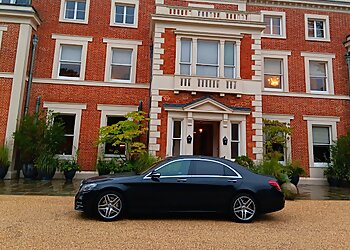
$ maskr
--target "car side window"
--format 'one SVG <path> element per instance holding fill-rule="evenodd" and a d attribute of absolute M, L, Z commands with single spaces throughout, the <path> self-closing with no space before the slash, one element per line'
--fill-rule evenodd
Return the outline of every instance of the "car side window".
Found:
<path fill-rule="evenodd" d="M 225 176 L 231 176 L 238 177 L 237 173 L 236 173 L 231 169 L 227 167 L 224 167 Z"/>
<path fill-rule="evenodd" d="M 155 172 L 162 174 L 160 175 L 162 176 L 173 176 L 184 175 L 188 175 L 191 162 L 192 161 L 186 160 L 181 160 L 177 161 L 171 162 L 166 165 Z"/>
<path fill-rule="evenodd" d="M 194 160 L 194 168 L 193 175 L 205 175 L 220 176 L 224 176 L 224 165 L 221 164 L 216 162 L 208 161 L 201 160 L 201 161 L 196 160 L 195 162 Z"/>

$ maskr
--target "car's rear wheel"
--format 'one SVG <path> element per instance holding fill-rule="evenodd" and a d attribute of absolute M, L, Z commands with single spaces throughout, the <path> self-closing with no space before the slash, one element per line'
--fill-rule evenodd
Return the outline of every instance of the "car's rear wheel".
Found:
<path fill-rule="evenodd" d="M 232 203 L 231 208 L 231 212 L 232 216 L 235 221 L 240 222 L 246 223 L 250 222 L 256 217 L 257 211 L 257 207 L 255 199 L 249 194 L 243 193 L 235 196 Z"/>
<path fill-rule="evenodd" d="M 107 191 L 102 193 L 97 197 L 95 211 L 98 218 L 104 221 L 112 221 L 120 219 L 122 217 L 124 210 L 124 205 L 123 198 L 121 194 L 115 191 Z"/>

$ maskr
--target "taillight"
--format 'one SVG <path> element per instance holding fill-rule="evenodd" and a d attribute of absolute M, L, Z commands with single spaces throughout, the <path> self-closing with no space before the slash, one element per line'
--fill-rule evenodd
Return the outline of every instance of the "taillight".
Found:
<path fill-rule="evenodd" d="M 273 180 L 269 180 L 268 183 L 273 187 L 274 187 L 279 191 L 281 191 L 281 189 L 277 181 Z"/>

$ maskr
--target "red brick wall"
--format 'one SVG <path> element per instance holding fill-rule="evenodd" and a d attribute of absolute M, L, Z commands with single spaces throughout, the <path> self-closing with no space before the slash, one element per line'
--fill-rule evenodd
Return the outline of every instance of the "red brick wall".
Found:
<path fill-rule="evenodd" d="M 251 37 L 251 35 L 244 35 L 243 39 L 241 41 L 241 55 L 240 62 L 241 78 L 244 79 L 252 79 L 253 72 L 252 69 L 252 65 L 253 63 L 252 58 L 253 52 L 252 47 L 253 41 Z"/>
<path fill-rule="evenodd" d="M 14 72 L 15 63 L 16 59 L 17 47 L 19 32 L 20 25 L 18 24 L 4 23 L 0 23 L 1 26 L 7 26 L 7 31 L 4 31 L 2 36 L 2 40 L 0 52 L 0 72 Z"/>
<path fill-rule="evenodd" d="M 121 39 L 140 40 L 143 42 L 138 51 L 137 70 L 136 83 L 150 83 L 150 63 L 145 63 L 150 61 L 150 47 L 152 43 L 150 38 L 151 14 L 154 13 L 154 0 L 140 0 L 138 20 L 138 29 L 130 28 L 110 26 L 111 5 L 111 1 L 91 1 L 90 5 L 89 24 L 59 23 L 59 17 L 61 0 L 48 0 L 44 1 L 38 0 L 33 0 L 33 4 L 42 20 L 42 24 L 38 31 L 39 40 L 36 65 L 35 70 L 35 77 L 44 78 L 51 78 L 55 46 L 56 41 L 52 39 L 52 34 L 84 36 L 89 36 L 93 37 L 93 42 L 89 43 L 86 68 L 86 80 L 103 81 L 104 77 L 106 60 L 106 49 L 107 45 L 103 42 L 103 38 L 114 38 Z"/>
<path fill-rule="evenodd" d="M 336 58 L 333 61 L 333 66 L 335 94 L 340 95 L 348 95 L 349 91 L 347 79 L 348 79 L 345 57 L 346 50 L 343 44 L 346 38 L 346 36 L 350 34 L 350 14 L 346 13 L 328 12 L 317 11 L 301 9 L 281 8 L 276 8 L 257 6 L 248 6 L 247 11 L 257 11 L 264 10 L 281 11 L 286 13 L 286 19 L 287 39 L 276 39 L 262 38 L 262 49 L 285 50 L 291 50 L 292 54 L 289 58 L 289 87 L 291 92 L 306 92 L 304 57 L 301 56 L 300 52 L 309 52 L 330 53 L 335 54 Z M 304 14 L 310 14 L 329 15 L 331 42 L 305 41 L 305 29 Z"/>
<path fill-rule="evenodd" d="M 168 112 L 163 109 L 163 104 L 184 104 L 208 95 L 208 93 L 198 93 L 194 96 L 187 92 L 182 92 L 177 95 L 172 91 L 162 91 L 161 89 L 160 94 L 163 98 L 163 101 L 161 102 L 162 112 L 157 119 L 161 119 L 160 133 L 160 137 L 157 142 L 161 147 L 159 154 L 159 156 L 164 157 L 166 154 L 166 148 L 168 143 L 167 138 L 167 127 Z M 252 101 L 254 100 L 254 96 L 243 95 L 240 99 L 234 96 L 226 95 L 225 97 L 221 97 L 217 94 L 214 94 L 209 96 L 213 97 L 212 98 L 228 106 L 251 108 L 252 110 Z M 250 114 L 247 118 L 247 153 L 249 157 L 254 158 L 252 153 L 252 149 L 255 145 L 252 141 L 253 132 L 252 127 L 253 119 Z"/>
<path fill-rule="evenodd" d="M 3 144 L 5 140 L 7 123 L 10 99 L 12 84 L 12 79 L 10 79 L 0 78 L 0 91 L 1 95 L 0 100 L 0 145 L 2 145 Z"/>
<path fill-rule="evenodd" d="M 340 117 L 340 121 L 337 125 L 337 129 L 338 137 L 347 133 L 350 127 L 350 105 L 349 101 L 343 100 L 336 100 L 318 99 L 289 97 L 263 96 L 263 113 L 274 114 L 289 114 L 294 115 L 294 120 L 291 121 L 292 134 L 291 138 L 292 142 L 292 158 L 301 162 L 305 169 L 308 170 L 309 163 L 308 150 L 308 138 L 307 121 L 302 120 L 304 115 L 321 116 L 333 116 Z"/>
<path fill-rule="evenodd" d="M 98 133 L 100 126 L 101 111 L 97 111 L 97 104 L 126 105 L 134 105 L 138 106 L 141 99 L 143 102 L 143 110 L 147 112 L 148 110 L 148 89 L 129 89 L 123 88 L 103 87 L 105 88 L 97 87 L 67 85 L 41 84 L 34 84 L 32 90 L 30 109 L 32 112 L 35 108 L 36 97 L 41 95 L 41 103 L 46 102 L 85 103 L 87 104 L 87 109 L 82 112 L 80 137 L 79 140 L 79 156 L 78 161 L 84 170 L 92 170 L 94 169 L 97 157 L 97 151 L 96 142 L 98 138 Z"/>
<path fill-rule="evenodd" d="M 162 45 L 163 50 L 164 48 L 164 54 L 160 56 L 162 57 L 160 58 L 164 60 L 163 66 L 162 64 L 160 68 L 162 70 L 164 74 L 175 74 L 176 53 L 176 36 L 174 32 L 174 29 L 165 29 L 165 33 L 161 35 L 163 39 L 164 37 L 164 42 Z"/>

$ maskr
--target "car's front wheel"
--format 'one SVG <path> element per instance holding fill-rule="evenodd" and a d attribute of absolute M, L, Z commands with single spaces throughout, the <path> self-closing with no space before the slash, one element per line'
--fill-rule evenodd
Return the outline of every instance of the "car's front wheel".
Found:
<path fill-rule="evenodd" d="M 235 221 L 240 222 L 247 223 L 252 221 L 255 217 L 257 213 L 257 206 L 255 200 L 250 194 L 243 193 L 235 196 L 232 203 L 231 208 L 231 212 L 232 216 Z"/>
<path fill-rule="evenodd" d="M 117 192 L 115 191 L 108 191 L 101 193 L 97 198 L 95 207 L 96 209 L 96 215 L 97 215 L 99 219 L 106 221 L 111 221 L 120 219 L 123 213 L 124 209 L 124 204 L 122 196 Z"/>

